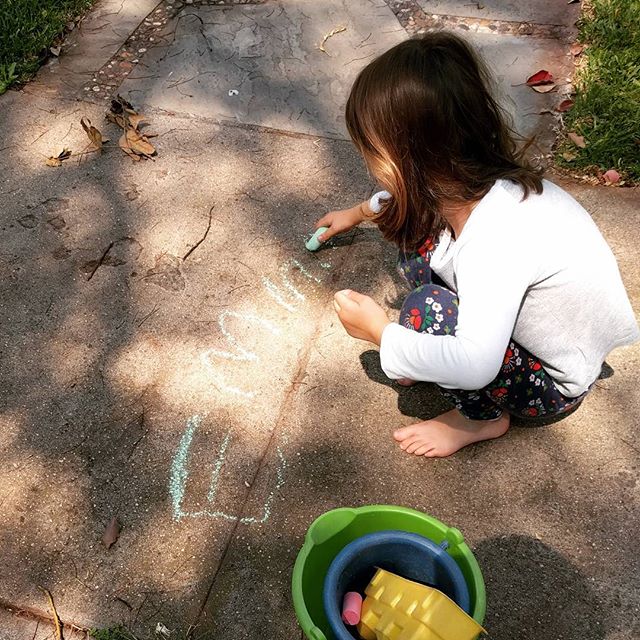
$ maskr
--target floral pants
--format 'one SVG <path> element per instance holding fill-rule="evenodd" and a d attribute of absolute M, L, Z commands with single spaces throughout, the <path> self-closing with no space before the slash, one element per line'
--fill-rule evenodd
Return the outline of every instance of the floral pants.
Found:
<path fill-rule="evenodd" d="M 526 417 L 550 416 L 567 411 L 581 402 L 586 394 L 573 398 L 566 397 L 558 389 L 538 359 L 512 340 L 508 346 L 498 376 L 486 387 L 473 391 L 440 388 L 443 393 L 467 419 L 488 420 L 497 419 L 505 410 L 514 415 Z M 405 300 L 400 315 L 400 324 L 419 332 L 440 335 L 455 334 L 458 311 L 458 297 L 442 284 L 434 283 L 440 280 L 432 274 L 429 264 L 434 248 L 433 242 L 428 239 L 417 253 L 400 255 L 398 267 L 400 273 L 407 281 L 413 290 Z"/>

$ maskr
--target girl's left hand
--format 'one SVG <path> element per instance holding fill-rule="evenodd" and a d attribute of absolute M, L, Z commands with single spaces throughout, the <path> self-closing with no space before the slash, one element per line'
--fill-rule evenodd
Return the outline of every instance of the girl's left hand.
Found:
<path fill-rule="evenodd" d="M 334 307 L 341 322 L 349 335 L 353 337 L 371 342 L 379 346 L 383 330 L 390 322 L 386 312 L 370 297 L 348 289 L 335 293 L 334 298 Z"/>

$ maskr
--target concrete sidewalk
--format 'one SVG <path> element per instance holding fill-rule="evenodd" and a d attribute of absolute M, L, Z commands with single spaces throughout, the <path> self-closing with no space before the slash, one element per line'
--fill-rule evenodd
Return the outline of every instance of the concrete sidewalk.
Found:
<path fill-rule="evenodd" d="M 347 337 L 329 304 L 334 290 L 347 286 L 372 294 L 395 314 L 399 295 L 392 249 L 368 226 L 313 255 L 303 250 L 304 239 L 321 213 L 360 201 L 374 189 L 346 135 L 341 113 L 351 81 L 368 60 L 420 29 L 447 27 L 467 34 L 493 65 L 501 93 L 522 134 L 538 133 L 541 155 L 549 154 L 557 121 L 552 108 L 561 100 L 573 62 L 567 53 L 578 8 L 563 1 L 527 3 L 430 1 L 268 2 L 253 4 L 105 0 L 98 3 L 62 53 L 21 91 L 0 96 L 2 243 L 0 248 L 2 348 L 0 405 L 0 640 L 55 638 L 42 585 L 52 593 L 68 639 L 84 637 L 82 629 L 123 624 L 140 638 L 153 638 L 160 623 L 172 636 L 232 640 L 301 637 L 290 601 L 291 566 L 312 519 L 335 506 L 393 502 L 421 509 L 462 530 L 482 566 L 488 589 L 487 629 L 494 640 L 539 638 L 632 640 L 640 634 L 638 550 L 632 527 L 639 515 L 637 484 L 640 350 L 637 346 L 611 354 L 614 377 L 600 383 L 580 411 L 541 430 L 516 426 L 504 439 L 467 448 L 451 459 L 430 461 L 402 455 L 390 438 L 392 428 L 441 411 L 445 402 L 429 384 L 406 389 L 391 385 L 381 372 L 376 351 Z M 640 225 L 637 191 L 562 183 L 591 211 L 613 248 L 636 309 L 640 303 L 637 251 Z M 134 163 L 117 148 L 118 128 L 103 119 L 110 96 L 121 93 L 148 116 L 158 158 Z M 78 153 L 88 144 L 79 119 L 86 116 L 112 140 L 102 153 L 70 158 L 59 169 L 45 166 L 44 159 L 66 147 Z M 538 94 L 521 84 L 541 67 L 561 79 L 557 92 Z M 107 550 L 100 539 L 114 515 L 122 525 L 118 541 Z"/>

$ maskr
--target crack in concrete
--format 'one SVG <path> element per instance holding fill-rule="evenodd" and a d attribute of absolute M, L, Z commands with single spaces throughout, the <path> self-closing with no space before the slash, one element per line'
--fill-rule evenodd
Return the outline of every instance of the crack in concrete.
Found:
<path fill-rule="evenodd" d="M 298 353 L 298 363 L 291 381 L 286 391 L 275 421 L 275 426 L 271 433 L 250 484 L 251 488 L 247 492 L 243 501 L 238 510 L 238 517 L 234 524 L 226 541 L 217 567 L 214 573 L 201 606 L 192 625 L 197 626 L 209 600 L 218 577 L 224 566 L 226 558 L 234 540 L 239 526 L 242 522 L 246 506 L 252 494 L 256 481 L 266 462 L 269 454 L 273 449 L 278 436 L 284 434 L 284 422 L 291 413 L 292 406 L 300 390 L 306 371 L 310 359 L 321 330 L 324 313 L 320 313 L 313 332 L 303 348 Z M 352 234 L 348 246 L 348 250 L 334 272 L 334 280 L 339 278 L 353 251 L 353 241 L 356 234 Z M 328 294 L 322 302 L 324 307 L 329 302 L 330 297 Z"/>

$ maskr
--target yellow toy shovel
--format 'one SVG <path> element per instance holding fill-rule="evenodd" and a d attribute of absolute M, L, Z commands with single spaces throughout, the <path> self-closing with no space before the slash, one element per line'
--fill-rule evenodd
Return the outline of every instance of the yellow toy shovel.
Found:
<path fill-rule="evenodd" d="M 366 597 L 363 603 L 361 621 L 357 628 L 363 640 L 474 640 L 484 629 L 471 617 L 464 612 L 458 605 L 439 590 L 405 579 L 379 568 L 365 591 Z"/>

